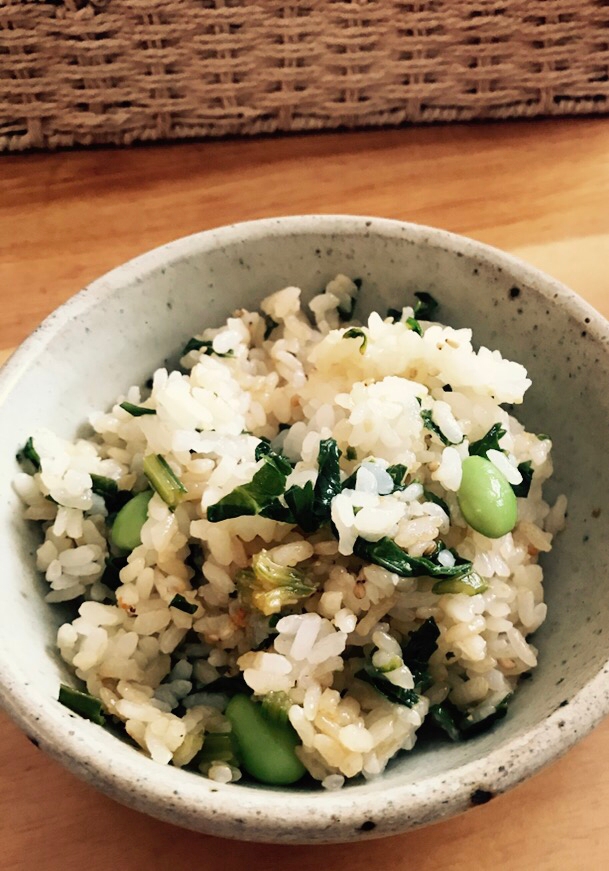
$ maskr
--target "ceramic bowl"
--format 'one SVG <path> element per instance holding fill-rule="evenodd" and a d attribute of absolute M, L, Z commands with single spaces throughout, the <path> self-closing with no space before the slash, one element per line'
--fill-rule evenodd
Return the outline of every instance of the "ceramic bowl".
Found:
<path fill-rule="evenodd" d="M 609 589 L 607 565 L 606 526 L 609 473 L 604 440 L 609 428 L 609 324 L 561 284 L 510 256 L 476 242 L 435 229 L 378 219 L 356 217 L 306 216 L 246 223 L 186 237 L 138 257 L 98 280 L 52 314 L 12 357 L 0 374 L 0 543 L 4 565 L 0 596 L 0 687 L 2 704 L 30 738 L 74 772 L 117 800 L 164 820 L 215 835 L 271 842 L 332 842 L 393 834 L 461 812 L 513 787 L 556 758 L 595 726 L 609 708 Z M 219 324 L 237 306 L 255 306 L 267 292 L 296 283 L 308 299 L 339 271 L 363 278 L 358 315 L 410 303 L 414 290 L 428 290 L 442 302 L 441 318 L 450 325 L 473 327 L 475 340 L 525 364 L 534 383 L 519 414 L 528 429 L 553 434 L 555 474 L 548 492 L 551 498 L 564 491 L 569 497 L 568 525 L 544 562 L 549 616 L 534 640 L 540 651 L 540 666 L 515 694 L 508 717 L 489 733 L 461 744 L 422 745 L 396 759 L 379 779 L 352 784 L 338 792 L 217 784 L 189 772 L 159 765 L 102 728 L 73 715 L 56 701 L 59 682 L 68 675 L 54 648 L 56 628 L 66 618 L 61 608 L 45 605 L 34 562 L 35 530 L 25 521 L 10 482 L 17 470 L 13 456 L 35 426 L 45 425 L 62 435 L 73 436 L 92 409 L 105 407 L 130 384 L 142 382 L 198 328 Z"/>

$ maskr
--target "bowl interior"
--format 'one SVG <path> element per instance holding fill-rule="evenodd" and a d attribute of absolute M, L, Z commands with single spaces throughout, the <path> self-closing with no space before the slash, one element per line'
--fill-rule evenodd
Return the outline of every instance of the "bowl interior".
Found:
<path fill-rule="evenodd" d="M 559 285 L 514 260 L 475 243 L 432 230 L 390 222 L 349 218 L 307 218 L 268 221 L 206 233 L 160 248 L 107 275 L 50 317 L 0 375 L 0 419 L 3 447 L 0 457 L 0 541 L 5 559 L 4 581 L 0 588 L 0 680 L 4 705 L 46 748 L 116 797 L 176 822 L 219 834 L 274 840 L 338 840 L 394 832 L 466 807 L 475 789 L 502 791 L 559 753 L 595 723 L 606 710 L 607 696 L 585 688 L 609 660 L 607 553 L 604 544 L 609 476 L 602 440 L 609 418 L 607 335 L 601 318 Z M 219 787 L 181 770 L 161 768 L 102 730 L 74 717 L 55 702 L 58 684 L 68 674 L 54 650 L 55 628 L 66 619 L 66 609 L 45 605 L 34 565 L 37 532 L 21 518 L 21 506 L 10 485 L 17 468 L 13 457 L 35 426 L 47 426 L 61 435 L 74 436 L 92 410 L 105 407 L 132 384 L 143 383 L 156 367 L 173 361 L 189 336 L 205 327 L 219 325 L 235 307 L 255 307 L 266 294 L 287 285 L 298 285 L 307 300 L 339 271 L 364 280 L 355 317 L 411 303 L 416 289 L 429 291 L 441 302 L 440 320 L 457 327 L 473 327 L 475 345 L 485 345 L 525 364 L 534 383 L 516 414 L 530 430 L 552 434 L 555 475 L 547 492 L 551 500 L 564 491 L 569 497 L 568 525 L 544 561 L 549 616 L 534 640 L 541 658 L 531 680 L 523 681 L 506 720 L 486 735 L 462 744 L 422 745 L 393 762 L 380 780 L 348 786 L 339 795 L 276 790 L 246 785 Z"/>

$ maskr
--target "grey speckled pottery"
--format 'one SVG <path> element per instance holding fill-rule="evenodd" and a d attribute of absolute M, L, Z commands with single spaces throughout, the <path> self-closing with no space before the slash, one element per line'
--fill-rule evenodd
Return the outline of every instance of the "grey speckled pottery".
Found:
<path fill-rule="evenodd" d="M 330 842 L 388 835 L 450 816 L 516 785 L 562 753 L 594 727 L 609 708 L 609 592 L 606 545 L 609 468 L 604 451 L 609 415 L 608 323 L 570 291 L 533 268 L 486 246 L 434 229 L 378 219 L 314 216 L 259 221 L 220 229 L 181 239 L 144 255 L 101 278 L 49 317 L 12 357 L 0 374 L 0 544 L 5 560 L 0 595 L 0 689 L 3 706 L 29 736 L 78 775 L 120 801 L 165 820 L 216 835 L 271 842 Z M 196 328 L 218 324 L 236 306 L 255 306 L 267 292 L 296 283 L 308 298 L 339 270 L 364 279 L 358 314 L 411 302 L 413 290 L 427 289 L 442 301 L 442 319 L 456 326 L 473 326 L 476 340 L 526 364 L 534 384 L 519 415 L 531 430 L 554 434 L 556 475 L 549 495 L 569 494 L 569 523 L 545 564 L 549 617 L 534 641 L 540 649 L 540 666 L 516 694 L 508 717 L 490 733 L 460 745 L 419 746 L 393 763 L 379 780 L 351 785 L 338 793 L 215 784 L 188 772 L 160 766 L 98 726 L 74 716 L 56 701 L 58 685 L 66 671 L 54 651 L 55 630 L 65 615 L 44 604 L 32 556 L 35 545 L 34 531 L 24 521 L 10 482 L 15 472 L 14 455 L 34 426 L 43 424 L 71 436 L 93 408 L 104 407 L 131 383 L 144 381 L 150 372 L 179 349 Z"/>

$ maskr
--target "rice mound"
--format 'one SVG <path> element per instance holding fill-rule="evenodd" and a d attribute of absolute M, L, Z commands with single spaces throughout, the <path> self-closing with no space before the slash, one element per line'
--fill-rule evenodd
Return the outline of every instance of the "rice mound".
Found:
<path fill-rule="evenodd" d="M 341 321 L 357 296 L 356 284 L 339 275 L 309 304 L 312 320 L 301 309 L 299 288 L 288 287 L 265 298 L 261 314 L 240 309 L 221 328 L 204 330 L 200 342 L 181 359 L 181 371 L 156 370 L 150 391 L 133 385 L 109 412 L 91 414 L 92 437 L 70 442 L 42 428 L 31 435 L 41 463 L 35 474 L 19 473 L 14 484 L 26 506 L 25 517 L 43 524 L 44 542 L 37 550 L 37 567 L 49 584 L 48 603 L 76 600 L 78 615 L 59 629 L 57 643 L 62 657 L 108 713 L 122 723 L 129 736 L 157 762 L 193 767 L 219 783 L 239 780 L 242 774 L 234 757 L 200 752 L 232 729 L 223 712 L 229 698 L 215 681 L 240 675 L 257 699 L 278 692 L 301 744 L 296 751 L 308 772 L 328 789 L 340 788 L 347 777 L 376 777 L 398 751 L 411 749 L 429 710 L 449 703 L 475 725 L 492 715 L 514 691 L 520 675 L 536 667 L 538 650 L 527 640 L 546 618 L 539 553 L 550 550 L 552 538 L 564 523 L 566 500 L 561 496 L 552 508 L 542 498 L 542 485 L 552 473 L 551 440 L 529 433 L 501 404 L 520 404 L 530 383 L 525 368 L 484 347 L 474 351 L 471 331 L 421 321 L 421 334 L 407 323 L 414 309 L 405 307 L 397 319 L 371 314 L 364 327 Z M 320 442 L 334 439 L 340 452 L 341 481 L 352 480 L 331 501 L 331 522 L 308 534 L 297 525 L 257 514 L 210 522 L 207 510 L 241 485 L 248 485 L 266 461 L 255 452 L 263 439 L 292 464 L 285 487 L 317 482 Z M 468 449 L 497 423 L 506 431 L 490 458 L 514 486 L 523 481 L 518 465 L 530 461 L 533 476 L 527 498 L 518 498 L 518 521 L 513 531 L 493 540 L 467 526 L 456 499 Z M 106 562 L 111 555 L 107 505 L 93 489 L 91 475 L 113 479 L 121 491 L 144 491 L 143 458 L 160 453 L 188 491 L 174 510 L 154 493 L 140 540 L 111 584 Z M 377 542 L 387 536 L 414 559 L 435 553 L 443 566 L 467 559 L 487 588 L 476 594 L 434 592 L 431 577 L 403 577 L 354 553 L 358 540 Z M 246 594 L 241 580 L 260 553 L 280 570 L 294 570 L 309 580 L 309 594 L 265 615 Z M 396 690 L 414 691 L 417 677 L 401 657 L 409 637 L 432 619 L 439 633 L 428 664 L 429 680 L 408 705 L 361 678 L 365 662 Z M 388 470 L 400 463 L 408 469 L 402 488 L 395 489 Z M 135 417 L 119 405 L 124 401 L 156 411 Z M 179 594 L 189 610 L 171 605 Z"/>

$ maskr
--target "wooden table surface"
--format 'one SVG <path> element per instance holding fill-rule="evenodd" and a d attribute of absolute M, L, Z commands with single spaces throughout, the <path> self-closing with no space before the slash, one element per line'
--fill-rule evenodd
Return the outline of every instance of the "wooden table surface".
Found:
<path fill-rule="evenodd" d="M 0 163 L 0 349 L 16 346 L 46 314 L 92 279 L 130 257 L 176 237 L 225 223 L 273 215 L 322 212 L 378 215 L 441 226 L 514 252 L 565 281 L 609 317 L 609 118 L 486 124 L 335 134 L 2 157 Z M 216 871 L 246 867 L 251 871 L 310 871 L 324 861 L 332 871 L 459 869 L 600 869 L 609 867 L 609 720 L 562 759 L 522 786 L 459 818 L 397 837 L 355 845 L 293 848 L 225 841 L 177 829 L 121 807 L 78 780 L 34 748 L 6 717 L 0 714 L 0 868 L 23 871 L 100 871 L 108 868 Z"/>

